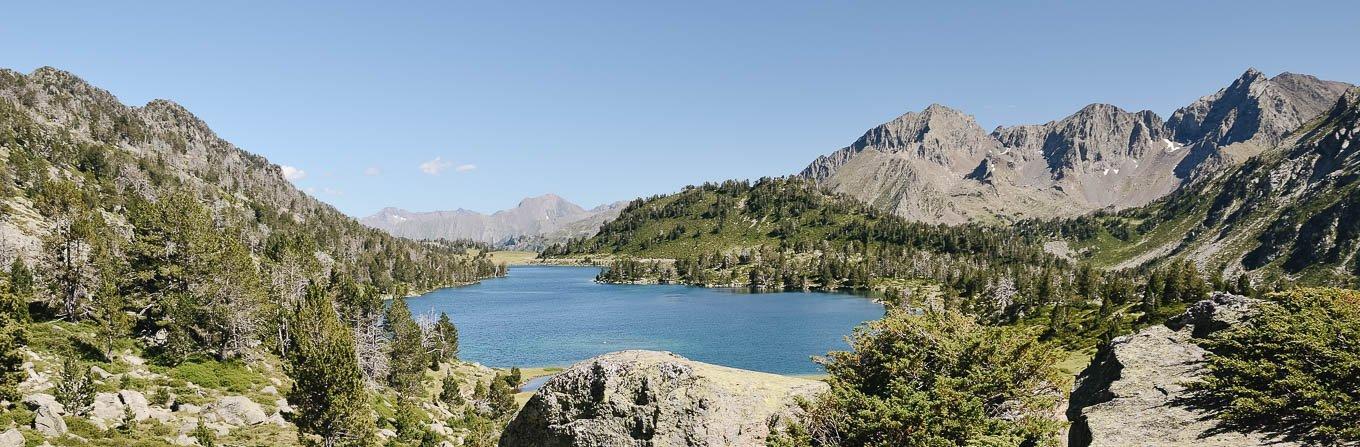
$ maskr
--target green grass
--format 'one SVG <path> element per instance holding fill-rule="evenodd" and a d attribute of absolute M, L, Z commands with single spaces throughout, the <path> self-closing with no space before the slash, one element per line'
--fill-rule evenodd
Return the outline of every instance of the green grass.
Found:
<path fill-rule="evenodd" d="M 160 372 L 174 379 L 192 383 L 205 388 L 221 390 L 239 394 L 249 392 L 268 385 L 268 381 L 262 374 L 250 370 L 244 363 L 237 361 L 219 361 L 211 359 L 194 359 Z"/>

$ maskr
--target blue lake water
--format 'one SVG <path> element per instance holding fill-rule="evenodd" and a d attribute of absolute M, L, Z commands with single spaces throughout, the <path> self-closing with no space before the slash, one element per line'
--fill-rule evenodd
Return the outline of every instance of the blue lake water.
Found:
<path fill-rule="evenodd" d="M 784 374 L 814 374 L 823 372 L 810 357 L 848 348 L 845 338 L 857 324 L 881 317 L 884 307 L 862 296 L 813 292 L 761 293 L 683 286 L 606 285 L 593 282 L 598 267 L 512 266 L 506 278 L 492 279 L 470 286 L 437 290 L 407 301 L 416 316 L 431 310 L 448 313 L 460 331 L 460 358 L 495 367 L 565 366 L 604 353 L 628 349 L 668 350 L 695 360 L 732 367 Z"/>

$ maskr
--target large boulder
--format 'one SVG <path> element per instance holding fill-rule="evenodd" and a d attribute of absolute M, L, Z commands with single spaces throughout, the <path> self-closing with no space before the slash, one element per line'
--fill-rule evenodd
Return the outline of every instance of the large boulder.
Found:
<path fill-rule="evenodd" d="M 96 393 L 89 416 L 92 422 L 98 427 L 102 429 L 107 429 L 115 426 L 121 423 L 124 416 L 124 412 L 125 406 L 117 393 Z"/>
<path fill-rule="evenodd" d="M 1207 352 L 1196 343 L 1197 339 L 1241 322 L 1254 314 L 1259 300 L 1217 292 L 1211 298 L 1194 304 L 1183 314 L 1162 325 L 1150 327 L 1133 334 L 1116 338 L 1078 377 L 1067 413 L 1072 425 L 1069 435 L 1069 447 L 1158 446 L 1194 446 L 1225 447 L 1272 445 L 1291 446 L 1296 444 L 1272 439 L 1264 435 L 1223 430 L 1208 412 L 1186 404 L 1191 394 L 1186 385 L 1199 379 Z"/>
<path fill-rule="evenodd" d="M 500 447 L 618 446 L 622 447 L 715 446 L 764 446 L 771 424 L 780 424 L 797 414 L 796 398 L 809 398 L 827 389 L 822 382 L 723 367 L 689 360 L 668 352 L 642 351 L 621 351 L 584 361 L 553 377 L 534 395 L 507 428 L 500 441 Z"/>
<path fill-rule="evenodd" d="M 121 390 L 118 394 L 121 401 L 132 413 L 135 420 L 140 422 L 149 419 L 152 415 L 152 411 L 148 400 L 143 393 L 133 390 Z"/>
<path fill-rule="evenodd" d="M 219 422 L 232 426 L 258 425 L 267 421 L 268 417 L 261 405 L 243 396 L 227 396 L 211 404 L 203 410 L 205 420 L 212 422 Z"/>
<path fill-rule="evenodd" d="M 0 447 L 25 447 L 26 443 L 24 436 L 18 429 L 12 428 L 0 434 Z"/>
<path fill-rule="evenodd" d="M 33 429 L 45 437 L 58 437 L 66 434 L 68 430 L 67 424 L 62 416 L 64 412 L 64 406 L 58 402 L 53 395 L 40 393 L 24 396 L 22 400 L 24 404 L 34 411 Z"/>

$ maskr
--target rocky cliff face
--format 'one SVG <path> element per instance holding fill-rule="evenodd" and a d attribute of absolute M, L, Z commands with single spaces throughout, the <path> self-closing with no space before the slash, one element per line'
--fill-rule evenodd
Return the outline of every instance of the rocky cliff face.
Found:
<path fill-rule="evenodd" d="M 866 132 L 854 144 L 814 160 L 801 175 L 910 219 L 932 222 L 956 223 L 965 221 L 1070 216 L 1104 208 L 1120 209 L 1143 205 L 1168 194 L 1197 177 L 1196 173 L 1239 162 L 1281 142 L 1285 135 L 1328 109 L 1349 85 L 1286 73 L 1270 79 L 1251 69 L 1228 87 L 1177 111 L 1168 122 L 1149 111 L 1129 112 L 1107 104 L 1093 104 L 1064 119 L 1043 124 L 999 128 L 987 135 L 969 115 L 935 104 L 918 113 L 909 113 Z"/>
<path fill-rule="evenodd" d="M 649 351 L 624 351 L 604 355 L 580 363 L 552 378 L 536 393 L 507 428 L 500 441 L 502 447 L 530 447 L 605 446 L 634 447 L 702 446 L 763 446 L 771 425 L 794 415 L 796 398 L 813 396 L 827 388 L 820 382 L 722 367 L 689 360 L 670 353 Z"/>
<path fill-rule="evenodd" d="M 1339 96 L 1349 88 L 1350 84 L 1320 80 L 1312 76 L 1284 73 L 1270 79 L 1256 69 L 1250 69 L 1226 88 L 1200 99 L 1188 106 L 1177 110 L 1166 123 L 1177 141 L 1190 142 L 1206 147 L 1220 147 L 1249 142 L 1261 147 L 1270 147 L 1280 142 L 1285 135 L 1330 108 Z"/>
<path fill-rule="evenodd" d="M 1360 87 L 1343 94 L 1328 111 L 1297 129 L 1274 148 L 1235 167 L 1217 172 L 1145 209 L 1130 210 L 1130 214 L 1149 228 L 1145 240 L 1159 243 L 1137 242 L 1125 266 L 1169 256 L 1193 259 L 1203 265 L 1224 266 L 1229 276 L 1245 271 L 1279 272 L 1293 277 L 1307 276 L 1313 281 L 1342 280 L 1360 273 L 1356 255 L 1360 248 L 1360 151 Z"/>
<path fill-rule="evenodd" d="M 1247 434 L 1222 430 L 1209 413 L 1183 403 L 1190 396 L 1186 386 L 1200 377 L 1207 351 L 1197 345 L 1195 340 L 1241 322 L 1255 313 L 1254 306 L 1258 300 L 1216 292 L 1210 299 L 1194 304 L 1183 314 L 1161 325 L 1151 327 L 1134 334 L 1116 338 L 1109 349 L 1101 354 L 1079 376 L 1066 414 L 1072 424 L 1069 436 L 1069 447 L 1166 446 L 1199 446 L 1224 447 L 1274 445 L 1291 446 L 1296 444 L 1272 439 L 1260 434 Z"/>
<path fill-rule="evenodd" d="M 387 231 L 396 236 L 418 239 L 463 239 L 494 244 L 517 245 L 521 240 L 558 241 L 572 237 L 593 235 L 601 223 L 617 216 L 625 202 L 609 204 L 587 210 L 556 195 L 548 194 L 522 200 L 515 208 L 499 211 L 489 215 L 462 209 L 450 211 L 412 212 L 396 208 L 387 208 L 359 220 L 366 225 Z"/>

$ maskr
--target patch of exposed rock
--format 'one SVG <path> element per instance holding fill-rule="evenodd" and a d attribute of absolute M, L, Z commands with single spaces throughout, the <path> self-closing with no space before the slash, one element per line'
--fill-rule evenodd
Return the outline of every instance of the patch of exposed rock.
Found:
<path fill-rule="evenodd" d="M 1114 340 L 1109 350 L 1100 355 L 1079 375 L 1067 413 L 1072 425 L 1069 436 L 1069 447 L 1156 446 L 1194 446 L 1227 447 L 1272 445 L 1291 446 L 1296 444 L 1274 440 L 1265 435 L 1223 431 L 1210 414 L 1181 403 L 1190 395 L 1186 385 L 1199 379 L 1207 352 L 1194 340 L 1241 322 L 1255 313 L 1258 300 L 1216 292 L 1211 298 L 1194 304 L 1183 314 L 1167 322 Z"/>
<path fill-rule="evenodd" d="M 509 425 L 500 441 L 502 447 L 536 446 L 540 447 L 595 446 L 648 447 L 689 446 L 763 446 L 771 425 L 797 415 L 796 398 L 810 397 L 828 388 L 822 382 L 730 368 L 693 361 L 668 352 L 644 351 L 623 351 L 603 355 L 577 364 L 552 378 L 537 392 Z"/>

